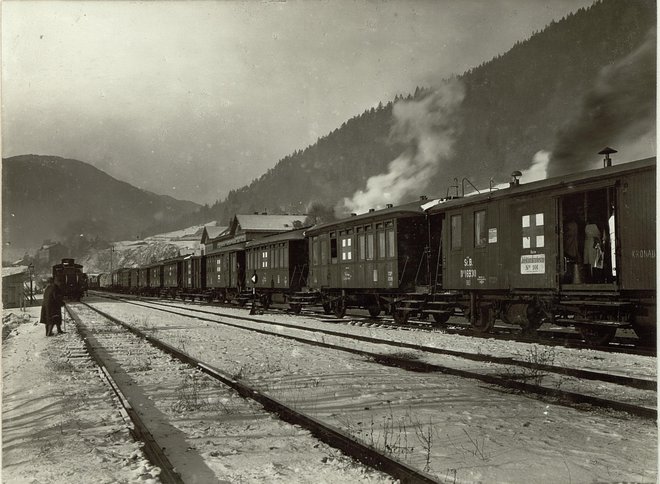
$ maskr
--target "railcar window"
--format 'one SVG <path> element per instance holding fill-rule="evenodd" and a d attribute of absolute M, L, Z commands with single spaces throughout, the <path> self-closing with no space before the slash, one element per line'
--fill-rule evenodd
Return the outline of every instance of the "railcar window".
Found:
<path fill-rule="evenodd" d="M 374 234 L 372 233 L 368 233 L 366 243 L 367 241 L 366 252 L 366 259 L 369 260 L 373 260 L 374 258 Z"/>
<path fill-rule="evenodd" d="M 342 254 L 341 257 L 342 261 L 348 261 L 352 260 L 352 241 L 351 237 L 345 237 L 341 239 L 342 250 Z"/>
<path fill-rule="evenodd" d="M 335 238 L 331 238 L 330 241 L 330 254 L 332 262 L 335 263 L 337 262 L 337 239 Z"/>
<path fill-rule="evenodd" d="M 325 240 L 322 239 L 318 242 L 320 242 L 321 250 L 321 264 L 327 264 L 328 260 L 328 255 L 327 244 Z"/>
<path fill-rule="evenodd" d="M 361 233 L 358 237 L 358 256 L 359 260 L 365 260 L 366 256 L 366 237 L 364 233 Z"/>
<path fill-rule="evenodd" d="M 544 248 L 544 237 L 543 233 L 544 217 L 543 212 L 531 215 L 523 215 L 521 218 L 521 225 L 523 230 L 522 239 L 522 246 L 524 249 L 539 248 Z"/>
<path fill-rule="evenodd" d="M 274 268 L 278 268 L 280 264 L 279 263 L 279 247 L 277 246 L 272 246 L 271 250 L 272 256 L 273 254 L 272 261 L 272 267 Z"/>
<path fill-rule="evenodd" d="M 478 248 L 487 246 L 487 239 L 486 216 L 486 210 L 482 210 L 480 211 L 474 212 L 474 246 Z"/>
<path fill-rule="evenodd" d="M 262 260 L 261 267 L 263 268 L 267 268 L 268 266 L 268 251 L 262 251 Z"/>
<path fill-rule="evenodd" d="M 451 249 L 460 249 L 462 246 L 461 232 L 462 230 L 462 217 L 459 213 L 459 215 L 451 215 Z"/>
<path fill-rule="evenodd" d="M 385 244 L 386 236 L 385 232 L 378 232 L 378 258 L 385 258 L 386 256 Z"/>
<path fill-rule="evenodd" d="M 284 250 L 283 253 L 283 263 L 282 267 L 288 267 L 289 265 L 289 255 L 288 250 Z"/>
<path fill-rule="evenodd" d="M 390 229 L 391 230 L 387 230 L 387 249 L 388 257 L 393 258 L 395 257 L 395 236 L 394 231 Z M 391 221 L 389 224 L 390 224 L 391 227 Z"/>

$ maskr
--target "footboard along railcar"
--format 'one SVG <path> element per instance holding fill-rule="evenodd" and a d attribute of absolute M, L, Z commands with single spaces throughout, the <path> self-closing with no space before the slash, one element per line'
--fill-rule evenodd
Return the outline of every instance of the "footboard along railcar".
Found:
<path fill-rule="evenodd" d="M 525 184 L 514 181 L 509 188 L 439 203 L 428 210 L 432 237 L 441 239 L 438 289 L 457 295 L 454 308 L 463 312 L 478 331 L 490 332 L 496 317 L 534 329 L 545 321 L 576 327 L 586 340 L 594 344 L 604 344 L 611 340 L 618 328 L 632 327 L 640 338 L 654 340 L 656 327 L 655 200 L 656 159 L 652 158 Z M 420 309 L 403 304 L 396 309 L 399 319 Z"/>

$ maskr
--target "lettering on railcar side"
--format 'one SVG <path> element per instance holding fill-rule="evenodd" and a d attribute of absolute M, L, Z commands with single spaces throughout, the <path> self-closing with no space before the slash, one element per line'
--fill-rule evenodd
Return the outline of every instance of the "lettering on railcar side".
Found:
<path fill-rule="evenodd" d="M 636 249 L 632 250 L 632 258 L 649 259 L 655 259 L 656 257 L 656 250 L 654 249 Z"/>
<path fill-rule="evenodd" d="M 535 254 L 533 255 L 522 255 L 521 257 L 520 268 L 521 274 L 545 274 L 545 254 Z"/>

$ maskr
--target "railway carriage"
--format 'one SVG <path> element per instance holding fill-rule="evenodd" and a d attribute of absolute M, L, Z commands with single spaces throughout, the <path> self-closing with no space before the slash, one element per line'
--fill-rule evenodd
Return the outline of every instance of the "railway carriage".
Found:
<path fill-rule="evenodd" d="M 141 295 L 148 294 L 150 285 L 150 277 L 149 270 L 148 266 L 142 266 L 138 268 L 137 289 L 137 293 Z"/>
<path fill-rule="evenodd" d="M 655 158 L 524 184 L 513 182 L 509 188 L 439 203 L 428 210 L 431 234 L 441 234 L 439 273 L 442 291 L 456 295 L 454 308 L 467 315 L 475 329 L 489 332 L 496 317 L 533 329 L 545 321 L 577 327 L 588 341 L 597 344 L 609 342 L 619 327 L 633 327 L 641 338 L 653 338 L 655 333 Z M 398 315 L 415 312 L 415 306 L 399 306 Z"/>
<path fill-rule="evenodd" d="M 419 201 L 395 207 L 391 205 L 380 211 L 371 210 L 365 214 L 352 216 L 346 219 L 313 227 L 307 231 L 310 257 L 310 270 L 308 280 L 309 289 L 317 293 L 326 312 L 334 311 L 338 317 L 342 317 L 348 307 L 367 308 L 372 316 L 378 315 L 383 308 L 387 309 L 401 294 L 415 290 L 418 285 L 428 285 L 430 269 L 434 263 L 434 258 L 427 249 L 430 243 L 426 217 L 422 206 L 429 201 L 422 196 Z"/>
<path fill-rule="evenodd" d="M 196 297 L 208 299 L 208 295 L 204 294 L 204 290 L 206 287 L 206 257 L 199 255 L 188 255 L 183 258 L 182 267 L 182 284 L 181 297 L 184 298 L 190 297 L 193 301 Z"/>
<path fill-rule="evenodd" d="M 129 268 L 121 268 L 117 270 L 117 285 L 121 292 L 127 293 L 131 292 L 132 273 L 136 273 L 133 269 Z"/>
<path fill-rule="evenodd" d="M 210 253 L 206 254 L 206 288 L 211 299 L 217 299 L 222 302 L 235 299 L 245 287 L 245 242 L 241 237 L 238 241 L 235 239 L 226 240 Z"/>
<path fill-rule="evenodd" d="M 162 262 L 162 296 L 169 297 L 175 298 L 182 286 L 183 276 L 183 257 L 179 256 L 174 258 L 169 259 Z"/>
<path fill-rule="evenodd" d="M 160 294 L 163 289 L 164 279 L 164 272 L 163 267 L 164 267 L 162 262 L 159 262 L 147 265 L 146 267 L 148 272 L 148 294 L 151 296 L 155 296 Z"/>
<path fill-rule="evenodd" d="M 215 238 L 211 237 L 205 232 L 202 237 L 202 242 L 205 246 L 206 262 L 206 289 L 210 299 L 218 299 L 222 301 L 235 300 L 241 305 L 251 299 L 253 295 L 244 293 L 246 286 L 246 244 L 276 234 L 290 231 L 295 228 L 302 227 L 302 221 L 306 217 L 299 215 L 269 215 L 265 213 L 257 213 L 250 215 L 236 214 L 227 228 Z"/>
<path fill-rule="evenodd" d="M 247 287 L 255 290 L 255 296 L 266 309 L 272 301 L 285 302 L 289 297 L 291 306 L 295 312 L 299 312 L 301 306 L 296 299 L 291 300 L 292 296 L 307 285 L 308 265 L 308 245 L 303 228 L 270 236 L 246 243 L 246 261 Z"/>

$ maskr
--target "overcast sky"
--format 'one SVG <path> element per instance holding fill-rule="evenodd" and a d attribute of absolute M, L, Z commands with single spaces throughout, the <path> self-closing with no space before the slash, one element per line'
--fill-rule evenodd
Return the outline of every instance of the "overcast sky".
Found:
<path fill-rule="evenodd" d="M 511 48 L 514 43 L 540 30 L 551 21 L 590 4 L 593 0 L 538 0 L 340 1 L 111 2 L 2 1 L 2 157 L 31 153 L 69 157 L 88 162 L 115 177 L 154 192 L 209 204 L 256 178 L 296 149 L 303 149 L 364 110 L 392 100 L 395 95 L 412 93 L 416 86 L 431 86 L 452 74 L 459 74 Z"/>

